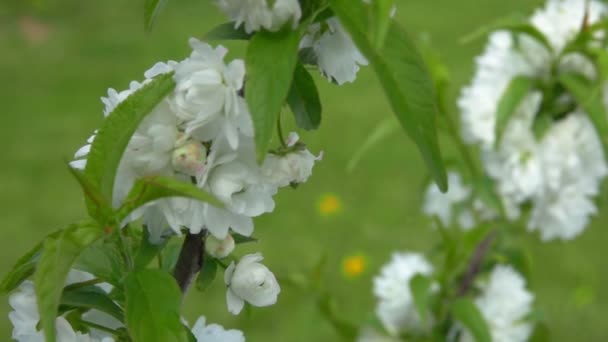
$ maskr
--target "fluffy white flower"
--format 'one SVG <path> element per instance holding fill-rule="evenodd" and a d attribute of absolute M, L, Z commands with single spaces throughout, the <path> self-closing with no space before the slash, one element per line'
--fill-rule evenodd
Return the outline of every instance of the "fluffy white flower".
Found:
<path fill-rule="evenodd" d="M 236 265 L 233 261 L 226 270 L 224 276 L 225 283 L 228 287 L 227 294 L 227 303 L 228 309 L 232 314 L 239 314 L 243 307 L 245 302 L 258 307 L 270 306 L 276 303 L 280 291 L 280 287 L 273 273 L 265 266 L 260 263 L 263 259 L 260 253 L 245 255 Z"/>
<path fill-rule="evenodd" d="M 425 259 L 423 255 L 415 253 L 394 253 L 390 262 L 381 269 L 381 274 L 374 278 L 374 293 L 378 300 L 378 304 L 376 310 L 376 314 L 388 332 L 392 335 L 397 336 L 401 331 L 414 330 L 421 327 L 421 320 L 416 311 L 411 291 L 409 285 L 410 280 L 417 274 L 430 275 L 433 271 L 432 265 Z"/>
<path fill-rule="evenodd" d="M 30 281 L 25 281 L 19 287 L 17 291 L 10 295 L 9 299 L 9 303 L 13 311 L 9 312 L 9 319 L 13 325 L 12 339 L 21 342 L 45 342 L 44 336 L 42 331 L 37 329 L 40 318 L 34 288 L 34 284 Z M 83 334 L 74 330 L 65 318 L 60 316 L 56 320 L 56 336 L 58 342 L 113 342 L 114 340 L 106 334 L 95 338 L 88 334 Z M 73 271 L 69 275 L 67 283 L 81 280 L 83 272 Z"/>
<path fill-rule="evenodd" d="M 292 184 L 305 183 L 312 174 L 312 169 L 316 161 L 322 160 L 322 153 L 315 157 L 310 151 L 302 147 L 284 155 L 269 154 L 264 161 L 261 171 L 266 178 L 268 182 L 274 184 L 279 187 L 283 187 Z M 298 134 L 291 132 L 288 137 L 287 142 L 287 147 L 293 147 L 299 139 Z"/>
<path fill-rule="evenodd" d="M 339 85 L 354 81 L 361 65 L 367 65 L 368 61 L 358 49 L 339 21 L 335 16 L 326 20 L 327 31 L 322 32 L 321 24 L 315 24 L 310 26 L 308 35 L 303 38 L 300 48 L 312 48 L 316 57 L 318 66 L 322 74 L 330 80 L 334 80 Z"/>
<path fill-rule="evenodd" d="M 434 216 L 438 217 L 443 225 L 447 227 L 451 226 L 453 223 L 453 216 L 454 206 L 467 200 L 470 196 L 472 191 L 470 187 L 463 184 L 460 174 L 453 172 L 448 172 L 448 192 L 442 193 L 435 183 L 430 184 L 426 191 L 423 207 L 424 213 L 430 216 Z M 459 223 L 463 223 L 466 225 L 461 228 L 469 228 L 471 223 L 468 217 L 459 217 Z M 469 214 L 465 212 L 465 216 Z"/>
<path fill-rule="evenodd" d="M 497 342 L 522 342 L 527 341 L 531 334 L 532 330 L 532 324 L 525 321 L 525 317 L 531 312 L 532 308 L 533 296 L 526 288 L 525 279 L 510 266 L 498 265 L 491 272 L 488 282 L 482 285 L 480 296 L 475 300 L 475 304 L 479 309 L 487 323 L 492 337 L 492 341 Z M 474 341 L 474 338 L 466 330 L 460 340 L 461 342 Z"/>
<path fill-rule="evenodd" d="M 243 25 L 247 33 L 264 29 L 271 31 L 277 31 L 287 22 L 292 21 L 293 29 L 297 26 L 302 14 L 298 0 L 217 0 L 217 3 L 220 8 L 231 20 L 235 22 L 235 29 Z"/>
<path fill-rule="evenodd" d="M 497 107 L 506 88 L 516 76 L 525 75 L 541 80 L 552 77 L 551 66 L 564 48 L 579 32 L 585 15 L 585 0 L 549 0 L 545 7 L 535 12 L 530 21 L 541 32 L 546 36 L 551 46 L 551 51 L 529 36 L 501 31 L 491 34 L 486 50 L 477 60 L 477 70 L 471 85 L 464 89 L 459 100 L 461 112 L 463 138 L 468 142 L 480 144 L 485 169 L 496 182 L 498 192 L 501 196 L 509 219 L 519 218 L 521 205 L 528 203 L 533 204 L 533 211 L 528 225 L 531 230 L 540 230 L 544 241 L 556 238 L 570 239 L 579 234 L 589 222 L 589 218 L 596 210 L 592 200 L 606 174 L 606 164 L 599 139 L 585 115 L 578 110 L 573 110 L 551 124 L 540 139 L 534 134 L 533 125 L 543 102 L 543 94 L 539 91 L 531 91 L 516 109 L 506 127 L 500 141 L 496 141 L 495 131 Z M 561 58 L 557 66 L 557 72 L 578 72 L 592 79 L 596 77 L 595 69 L 589 60 L 580 54 L 570 53 Z M 597 1 L 589 1 L 588 21 L 592 24 L 608 13 L 606 6 Z M 555 101 L 572 101 L 571 97 L 566 94 Z M 608 91 L 604 98 L 608 105 Z"/>
<path fill-rule="evenodd" d="M 226 330 L 221 326 L 217 324 L 212 324 L 206 325 L 206 318 L 202 315 L 196 322 L 192 329 L 192 332 L 195 337 L 197 342 L 244 342 L 245 338 L 242 332 L 234 329 Z"/>
<path fill-rule="evenodd" d="M 248 136 L 253 136 L 253 129 L 246 103 L 243 98 L 238 95 L 238 91 L 243 87 L 245 72 L 244 62 L 240 60 L 234 60 L 226 65 L 223 60 L 228 50 L 222 46 L 214 48 L 207 44 L 192 38 L 190 44 L 193 50 L 191 56 L 178 64 L 175 68 L 175 78 L 177 85 L 171 103 L 176 114 L 183 122 L 186 134 L 195 136 L 199 141 L 208 141 L 216 138 L 218 134 L 225 135 L 234 150 L 238 145 L 239 132 Z"/>

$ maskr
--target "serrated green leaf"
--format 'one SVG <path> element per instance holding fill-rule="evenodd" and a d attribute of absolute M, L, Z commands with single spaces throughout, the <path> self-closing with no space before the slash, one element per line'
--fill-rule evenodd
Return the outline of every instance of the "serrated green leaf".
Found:
<path fill-rule="evenodd" d="M 68 169 L 70 172 L 80 185 L 85 197 L 87 205 L 88 214 L 102 224 L 103 224 L 109 220 L 112 216 L 112 209 L 109 201 L 101 194 L 99 190 L 84 173 L 84 172 L 73 168 L 67 164 Z"/>
<path fill-rule="evenodd" d="M 169 0 L 145 0 L 144 7 L 144 22 L 145 30 L 149 32 L 154 25 L 158 16 L 168 1 Z"/>
<path fill-rule="evenodd" d="M 163 270 L 143 270 L 129 274 L 125 281 L 126 308 L 125 312 L 126 324 L 130 335 L 134 342 L 185 342 L 189 341 L 187 332 L 180 319 L 181 292 L 174 278 Z"/>
<path fill-rule="evenodd" d="M 514 15 L 497 21 L 497 22 L 484 26 L 483 26 L 472 33 L 462 38 L 461 42 L 465 44 L 481 38 L 494 31 L 499 31 L 503 30 L 512 32 L 514 34 L 524 34 L 534 39 L 545 47 L 548 51 L 552 51 L 553 48 L 547 37 L 524 17 L 518 15 Z"/>
<path fill-rule="evenodd" d="M 252 36 L 252 34 L 246 32 L 243 25 L 236 29 L 234 22 L 228 22 L 216 26 L 209 31 L 203 36 L 203 40 L 209 41 L 210 40 L 249 40 Z"/>
<path fill-rule="evenodd" d="M 427 322 L 429 318 L 430 312 L 430 297 L 432 293 L 432 280 L 428 277 L 421 274 L 416 274 L 410 281 L 409 285 L 414 301 L 415 306 L 418 314 L 422 321 L 423 322 Z"/>
<path fill-rule="evenodd" d="M 256 33 L 250 41 L 245 60 L 248 73 L 245 88 L 245 95 L 254 125 L 256 148 L 258 161 L 262 161 L 266 154 L 277 123 L 278 116 L 289 92 L 298 56 L 298 48 L 300 40 L 300 31 L 284 30 L 279 32 L 271 32 L 261 31 Z"/>
<path fill-rule="evenodd" d="M 48 238 L 43 245 L 41 256 L 34 275 L 34 281 L 40 316 L 41 325 L 47 342 L 55 342 L 55 320 L 65 280 L 72 265 L 84 249 L 98 239 L 103 235 L 103 230 L 97 223 L 90 221 L 86 221 L 81 223 L 71 225 L 61 232 L 56 236 Z"/>
<path fill-rule="evenodd" d="M 599 85 L 595 85 L 582 75 L 566 73 L 559 75 L 559 81 L 570 93 L 574 98 L 580 107 L 582 107 L 590 119 L 602 144 L 605 157 L 608 157 L 608 118 L 606 110 L 603 103 L 602 93 L 603 89 L 603 84 Z"/>
<path fill-rule="evenodd" d="M 451 305 L 451 312 L 455 319 L 465 326 L 473 336 L 477 342 L 490 342 L 492 341 L 490 333 L 486 322 L 482 315 L 470 298 L 463 297 L 455 300 Z"/>
<path fill-rule="evenodd" d="M 210 257 L 211 256 L 206 256 L 202 267 L 197 278 L 196 286 L 199 291 L 204 291 L 211 285 L 215 278 L 217 273 L 217 263 L 215 259 Z"/>
<path fill-rule="evenodd" d="M 213 196 L 190 183 L 178 180 L 174 178 L 161 176 L 150 176 L 138 179 L 124 201 L 122 206 L 117 210 L 118 221 L 120 222 L 136 209 L 147 203 L 163 198 L 176 197 L 184 197 L 198 200 L 221 208 L 223 205 Z"/>
<path fill-rule="evenodd" d="M 495 132 L 495 144 L 498 145 L 506 128 L 509 121 L 523 100 L 529 93 L 533 86 L 534 82 L 535 81 L 528 76 L 520 75 L 513 78 L 503 93 L 497 106 Z"/>
<path fill-rule="evenodd" d="M 60 301 L 60 305 L 69 306 L 67 307 L 89 309 L 87 308 L 95 309 L 108 314 L 122 322 L 124 319 L 124 315 L 123 311 L 103 290 L 96 286 L 87 286 L 68 291 L 64 291 Z"/>
<path fill-rule="evenodd" d="M 87 163 L 85 169 L 85 175 L 100 192 L 103 197 L 112 200 L 114 182 L 118 166 L 124 152 L 133 134 L 141 122 L 165 97 L 176 86 L 171 73 L 159 75 L 123 101 L 106 117 L 93 142 L 87 158 Z"/>
<path fill-rule="evenodd" d="M 316 85 L 312 77 L 302 64 L 298 63 L 294 73 L 294 77 L 287 99 L 289 106 L 295 117 L 295 120 L 298 127 L 307 130 L 317 130 L 321 122 L 321 117 L 322 107 Z"/>
<path fill-rule="evenodd" d="M 376 49 L 367 34 L 369 30 L 365 5 L 361 2 L 354 2 L 350 0 L 331 0 L 330 5 L 358 47 L 369 60 L 377 75 L 393 109 L 402 126 L 416 144 L 436 183 L 442 191 L 447 191 L 447 178 L 439 147 L 435 124 L 435 120 L 437 112 L 437 99 L 430 74 L 425 65 L 415 45 L 408 35 L 396 22 L 392 21 L 386 35 L 385 43 L 381 49 Z"/>

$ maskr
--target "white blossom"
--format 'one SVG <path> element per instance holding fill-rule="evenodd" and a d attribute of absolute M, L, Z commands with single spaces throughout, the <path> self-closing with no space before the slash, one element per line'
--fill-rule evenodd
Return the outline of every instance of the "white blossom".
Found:
<path fill-rule="evenodd" d="M 423 255 L 415 253 L 394 253 L 390 262 L 381 269 L 380 275 L 374 278 L 374 293 L 378 300 L 378 304 L 376 310 L 376 314 L 388 332 L 394 336 L 398 336 L 400 332 L 419 329 L 422 323 L 414 304 L 413 296 L 410 290 L 409 283 L 412 278 L 418 274 L 425 275 L 430 275 L 433 271 L 432 265 L 427 261 Z"/>
<path fill-rule="evenodd" d="M 238 330 L 233 329 L 227 330 L 221 326 L 217 324 L 206 324 L 206 318 L 202 316 L 198 318 L 198 319 L 192 329 L 192 333 L 196 339 L 197 342 L 244 342 L 245 338 L 242 332 Z"/>
<path fill-rule="evenodd" d="M 334 81 L 339 85 L 354 81 L 361 65 L 367 65 L 368 61 L 359 50 L 343 27 L 338 18 L 332 17 L 325 21 L 326 30 L 322 31 L 323 26 L 317 23 L 310 26 L 308 34 L 303 39 L 300 45 L 301 48 L 311 48 L 314 52 L 320 72 L 329 79 Z"/>
<path fill-rule="evenodd" d="M 263 259 L 260 253 L 245 255 L 236 265 L 233 261 L 225 271 L 224 279 L 227 286 L 227 302 L 228 310 L 235 315 L 240 313 L 246 301 L 256 307 L 270 306 L 276 303 L 280 291 L 280 287 L 273 273 L 265 266 L 260 263 Z"/>
<path fill-rule="evenodd" d="M 532 324 L 526 321 L 526 317 L 532 310 L 533 295 L 527 290 L 524 278 L 519 274 L 510 266 L 499 265 L 494 267 L 487 282 L 481 286 L 481 294 L 475 300 L 475 304 L 487 322 L 493 342 L 522 342 L 527 341 L 531 334 L 532 330 Z M 460 340 L 462 342 L 475 341 L 470 333 L 465 330 Z"/>
<path fill-rule="evenodd" d="M 205 249 L 208 254 L 215 258 L 224 258 L 231 254 L 235 247 L 235 241 L 233 237 L 229 234 L 223 239 L 219 239 L 212 235 L 207 238 L 205 242 Z"/>
<path fill-rule="evenodd" d="M 423 207 L 424 213 L 430 216 L 437 216 L 441 222 L 446 227 L 453 225 L 453 216 L 455 210 L 455 206 L 466 201 L 470 196 L 472 191 L 470 187 L 464 184 L 459 173 L 452 171 L 448 173 L 448 192 L 442 193 L 435 183 L 430 184 L 426 191 Z M 470 228 L 470 221 L 467 217 L 459 217 L 460 223 L 464 223 L 463 228 Z M 470 213 L 464 213 L 465 216 Z"/>
<path fill-rule="evenodd" d="M 297 184 L 306 182 L 311 175 L 315 162 L 322 159 L 322 153 L 315 157 L 308 149 L 301 147 L 285 154 L 269 154 L 264 161 L 261 170 L 262 174 L 266 177 L 267 181 L 279 187 L 283 187 L 292 184 Z M 288 147 L 294 147 L 300 138 L 293 132 L 288 135 L 287 144 Z"/>
<path fill-rule="evenodd" d="M 287 23 L 291 21 L 294 29 L 297 25 L 302 15 L 300 6 L 298 0 L 216 0 L 217 3 L 220 8 L 231 20 L 235 22 L 235 29 L 243 25 L 247 33 L 264 29 L 271 31 L 276 31 L 280 29 Z"/>

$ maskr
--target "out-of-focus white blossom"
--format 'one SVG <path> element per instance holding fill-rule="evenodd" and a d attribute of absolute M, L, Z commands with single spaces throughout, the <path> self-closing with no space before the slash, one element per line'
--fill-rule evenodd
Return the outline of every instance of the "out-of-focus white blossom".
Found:
<path fill-rule="evenodd" d="M 423 210 L 426 215 L 438 217 L 442 224 L 447 227 L 451 226 L 453 223 L 453 214 L 455 210 L 455 206 L 466 201 L 470 196 L 472 191 L 470 187 L 463 184 L 460 174 L 455 172 L 448 172 L 448 192 L 442 193 L 439 189 L 436 184 L 433 183 L 427 188 L 423 206 Z M 459 223 L 464 223 L 463 228 L 468 228 L 471 226 L 468 217 L 459 217 Z M 464 215 L 468 215 L 468 213 L 464 213 Z"/>
<path fill-rule="evenodd" d="M 530 20 L 531 24 L 546 36 L 551 46 L 551 51 L 530 36 L 500 31 L 491 34 L 485 52 L 477 58 L 477 70 L 471 84 L 463 90 L 459 100 L 464 141 L 480 145 L 484 168 L 495 181 L 509 219 L 519 218 L 523 204 L 532 204 L 532 214 L 528 224 L 529 230 L 539 230 L 543 240 L 559 239 L 571 239 L 581 233 L 596 210 L 593 200 L 606 173 L 606 164 L 599 138 L 585 114 L 576 109 L 552 121 L 541 136 L 534 132 L 535 119 L 543 107 L 543 93 L 537 90 L 531 91 L 518 106 L 507 124 L 500 141 L 496 141 L 496 112 L 501 99 L 510 82 L 516 77 L 524 75 L 540 80 L 546 80 L 555 73 L 575 72 L 594 80 L 597 74 L 593 65 L 586 57 L 578 53 L 566 53 L 557 63 L 556 58 L 581 29 L 585 14 L 590 26 L 608 13 L 606 6 L 598 1 L 591 1 L 586 15 L 586 0 L 549 0 L 543 8 L 536 11 Z M 570 95 L 566 94 L 555 101 L 573 101 Z M 608 91 L 604 100 L 608 105 Z M 606 34 L 598 30 L 597 35 Z"/>
<path fill-rule="evenodd" d="M 311 48 L 314 52 L 320 72 L 329 79 L 334 81 L 339 85 L 354 81 L 361 65 L 367 65 L 368 61 L 359 50 L 343 27 L 337 17 L 328 18 L 324 23 L 327 25 L 314 24 L 309 27 L 309 32 L 303 39 L 301 43 L 301 48 Z M 327 28 L 323 32 L 322 28 Z"/>
<path fill-rule="evenodd" d="M 378 300 L 378 304 L 376 310 L 376 314 L 388 332 L 394 336 L 398 336 L 400 332 L 420 329 L 422 324 L 414 304 L 413 296 L 410 290 L 409 283 L 412 278 L 418 274 L 429 275 L 433 272 L 433 268 L 423 255 L 415 253 L 394 253 L 390 262 L 381 269 L 380 275 L 374 278 L 374 294 Z"/>
<path fill-rule="evenodd" d="M 228 256 L 234 250 L 235 246 L 235 241 L 233 237 L 229 234 L 223 239 L 219 239 L 212 235 L 207 238 L 205 242 L 205 249 L 208 254 L 215 258 L 224 258 Z"/>
<path fill-rule="evenodd" d="M 280 287 L 273 273 L 265 266 L 260 263 L 263 259 L 260 253 L 245 255 L 236 265 L 233 261 L 226 270 L 224 277 L 225 283 L 228 287 L 227 294 L 227 305 L 230 312 L 236 315 L 241 311 L 246 301 L 254 306 L 261 307 L 273 305 L 277 300 L 280 291 Z"/>
<path fill-rule="evenodd" d="M 233 329 L 227 330 L 218 324 L 206 324 L 206 318 L 202 316 L 198 318 L 195 324 L 191 330 L 197 342 L 244 342 L 245 338 L 242 332 L 238 330 Z"/>
<path fill-rule="evenodd" d="M 510 266 L 499 265 L 494 267 L 487 282 L 481 286 L 481 294 L 475 300 L 475 304 L 478 308 L 486 321 L 492 337 L 492 341 L 497 342 L 523 342 L 528 340 L 532 332 L 532 324 L 526 320 L 526 317 L 532 310 L 533 295 L 527 290 L 524 278 Z M 475 340 L 469 332 L 464 330 L 460 340 L 462 342 L 474 341 Z"/>
<path fill-rule="evenodd" d="M 302 15 L 298 0 L 216 0 L 217 3 L 220 8 L 231 20 L 235 22 L 235 27 L 237 28 L 243 25 L 247 33 L 264 29 L 271 31 L 277 31 L 287 23 L 291 21 L 294 29 L 297 25 Z"/>

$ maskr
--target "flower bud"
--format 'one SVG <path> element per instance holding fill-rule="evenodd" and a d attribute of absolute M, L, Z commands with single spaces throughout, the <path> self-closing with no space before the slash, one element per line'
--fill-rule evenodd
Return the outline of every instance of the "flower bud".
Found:
<path fill-rule="evenodd" d="M 208 254 L 215 258 L 224 258 L 228 256 L 234 250 L 235 246 L 235 242 L 232 236 L 228 234 L 225 239 L 221 240 L 212 235 L 207 238 L 205 244 L 205 248 Z"/>
<path fill-rule="evenodd" d="M 193 141 L 189 141 L 182 146 L 174 150 L 172 156 L 172 167 L 178 172 L 191 176 L 196 176 L 202 172 L 205 164 L 207 151 L 204 145 L 198 142 Z"/>
<path fill-rule="evenodd" d="M 245 255 L 236 265 L 233 261 L 226 270 L 224 277 L 226 285 L 228 286 L 227 295 L 227 302 L 228 310 L 234 314 L 238 314 L 243 308 L 245 301 L 254 306 L 261 307 L 272 305 L 276 303 L 280 291 L 280 287 L 273 273 L 265 266 L 258 262 L 264 260 L 260 253 Z"/>

